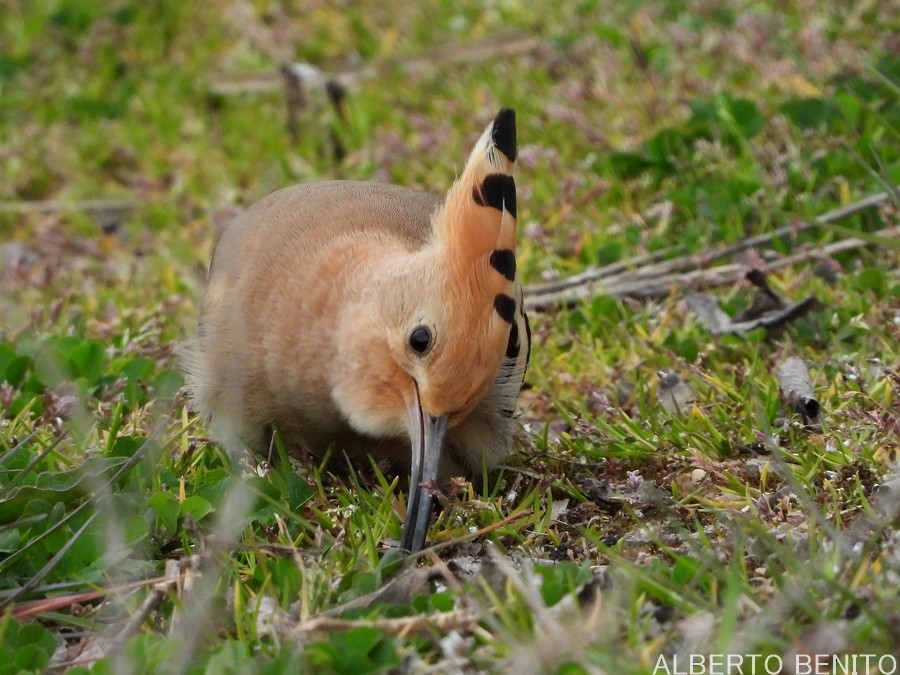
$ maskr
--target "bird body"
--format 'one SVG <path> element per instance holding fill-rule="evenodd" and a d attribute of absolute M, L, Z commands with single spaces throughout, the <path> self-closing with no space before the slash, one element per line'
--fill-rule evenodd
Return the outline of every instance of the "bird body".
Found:
<path fill-rule="evenodd" d="M 509 451 L 513 435 L 512 414 L 529 355 L 530 338 L 515 267 L 515 187 L 511 174 L 516 152 L 514 113 L 503 109 L 479 140 L 462 174 L 444 200 L 425 192 L 385 184 L 333 181 L 287 187 L 268 196 L 231 221 L 215 248 L 201 312 L 200 328 L 186 359 L 192 403 L 230 453 L 262 449 L 266 427 L 277 427 L 290 448 L 321 456 L 330 446 L 351 456 L 385 458 L 398 469 L 412 468 L 410 509 L 404 543 L 411 550 L 423 546 L 431 504 L 430 493 L 420 498 L 420 485 L 496 465 Z"/>

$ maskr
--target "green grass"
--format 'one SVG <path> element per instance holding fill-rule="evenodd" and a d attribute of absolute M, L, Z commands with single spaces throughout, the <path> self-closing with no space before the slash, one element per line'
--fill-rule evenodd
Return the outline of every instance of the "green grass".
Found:
<path fill-rule="evenodd" d="M 759 654 L 791 660 L 795 652 L 897 655 L 897 503 L 889 487 L 900 453 L 900 249 L 875 231 L 898 223 L 897 197 L 840 223 L 772 244 L 775 254 L 859 235 L 877 244 L 780 270 L 768 277 L 776 292 L 792 300 L 815 294 L 825 305 L 772 336 L 715 337 L 683 307 L 684 288 L 653 302 L 597 298 L 532 317 L 534 345 L 516 453 L 502 471 L 446 495 L 430 538 L 442 546 L 417 560 L 436 570 L 430 581 L 384 544 L 399 538 L 406 499 L 397 479 L 373 464 L 344 475 L 287 460 L 233 467 L 186 407 L 176 351 L 193 332 L 217 221 L 287 183 L 333 177 L 391 181 L 442 193 L 459 171 L 474 139 L 501 105 L 516 108 L 519 128 L 520 268 L 527 284 L 668 248 L 690 254 L 806 219 L 900 183 L 900 70 L 889 2 L 847 3 L 653 2 L 497 3 L 317 3 L 36 0 L 7 3 L 0 31 L 0 605 L 9 613 L 0 622 L 0 672 L 42 671 L 54 663 L 100 672 L 385 672 L 390 670 L 653 673 L 661 655 Z M 277 67 L 288 60 L 309 61 L 335 73 L 362 62 L 378 72 L 350 87 L 343 118 L 320 96 L 299 112 L 299 136 L 291 140 Z M 510 31 L 539 38 L 537 51 L 410 70 L 405 64 L 438 45 L 509 39 Z M 786 405 L 775 377 L 776 365 L 789 354 L 807 359 L 822 414 L 808 425 Z M 660 372 L 673 371 L 692 388 L 696 401 L 670 413 L 659 403 Z M 750 303 L 751 292 L 743 283 L 718 290 L 720 304 L 732 315 Z M 71 205 L 85 199 L 126 200 L 130 208 L 101 214 Z M 222 84 L 271 77 L 273 88 L 228 94 Z M 178 582 L 152 590 L 169 563 Z M 346 625 L 322 613 L 367 598 L 340 614 Z"/>

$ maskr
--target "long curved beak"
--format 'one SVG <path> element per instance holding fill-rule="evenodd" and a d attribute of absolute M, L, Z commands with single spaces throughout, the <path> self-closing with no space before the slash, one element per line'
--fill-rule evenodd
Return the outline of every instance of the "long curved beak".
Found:
<path fill-rule="evenodd" d="M 401 547 L 411 553 L 419 552 L 424 546 L 430 520 L 434 497 L 430 489 L 437 481 L 444 437 L 448 420 L 448 416 L 433 417 L 422 410 L 418 392 L 418 387 L 414 385 L 414 402 L 409 406 L 412 466 L 405 524 Z"/>

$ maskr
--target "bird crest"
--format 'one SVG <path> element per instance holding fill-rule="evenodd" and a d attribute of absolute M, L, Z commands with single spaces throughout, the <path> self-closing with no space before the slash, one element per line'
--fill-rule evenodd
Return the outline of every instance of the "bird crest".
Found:
<path fill-rule="evenodd" d="M 494 372 L 498 372 L 492 393 L 500 397 L 497 405 L 511 414 L 528 358 L 527 349 L 521 349 L 520 327 L 528 332 L 516 267 L 516 188 L 513 173 L 517 152 L 515 113 L 510 109 L 502 109 L 477 141 L 460 176 L 449 190 L 443 205 L 432 217 L 433 236 L 441 254 L 441 266 L 444 271 L 444 295 L 446 309 L 458 335 L 469 335 L 470 340 L 456 340 L 447 347 L 450 362 L 467 363 L 475 356 L 469 351 L 473 344 L 483 345 L 481 359 L 494 360 Z"/>

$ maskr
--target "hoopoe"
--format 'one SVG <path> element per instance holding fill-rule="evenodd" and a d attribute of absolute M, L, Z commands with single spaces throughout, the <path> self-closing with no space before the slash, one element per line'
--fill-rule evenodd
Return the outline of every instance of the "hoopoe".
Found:
<path fill-rule="evenodd" d="M 185 360 L 193 405 L 231 455 L 264 448 L 266 430 L 274 425 L 291 448 L 322 456 L 330 446 L 351 456 L 385 458 L 396 468 L 412 469 L 402 547 L 414 553 L 424 546 L 432 509 L 434 487 L 449 478 L 497 466 L 511 448 L 514 430 L 513 415 L 530 354 L 530 331 L 523 305 L 515 258 L 516 190 L 512 174 L 517 153 L 514 111 L 503 108 L 481 136 L 460 175 L 443 200 L 428 193 L 394 185 L 332 180 L 284 188 L 265 198 L 231 221 L 214 250 L 198 331 Z"/>

